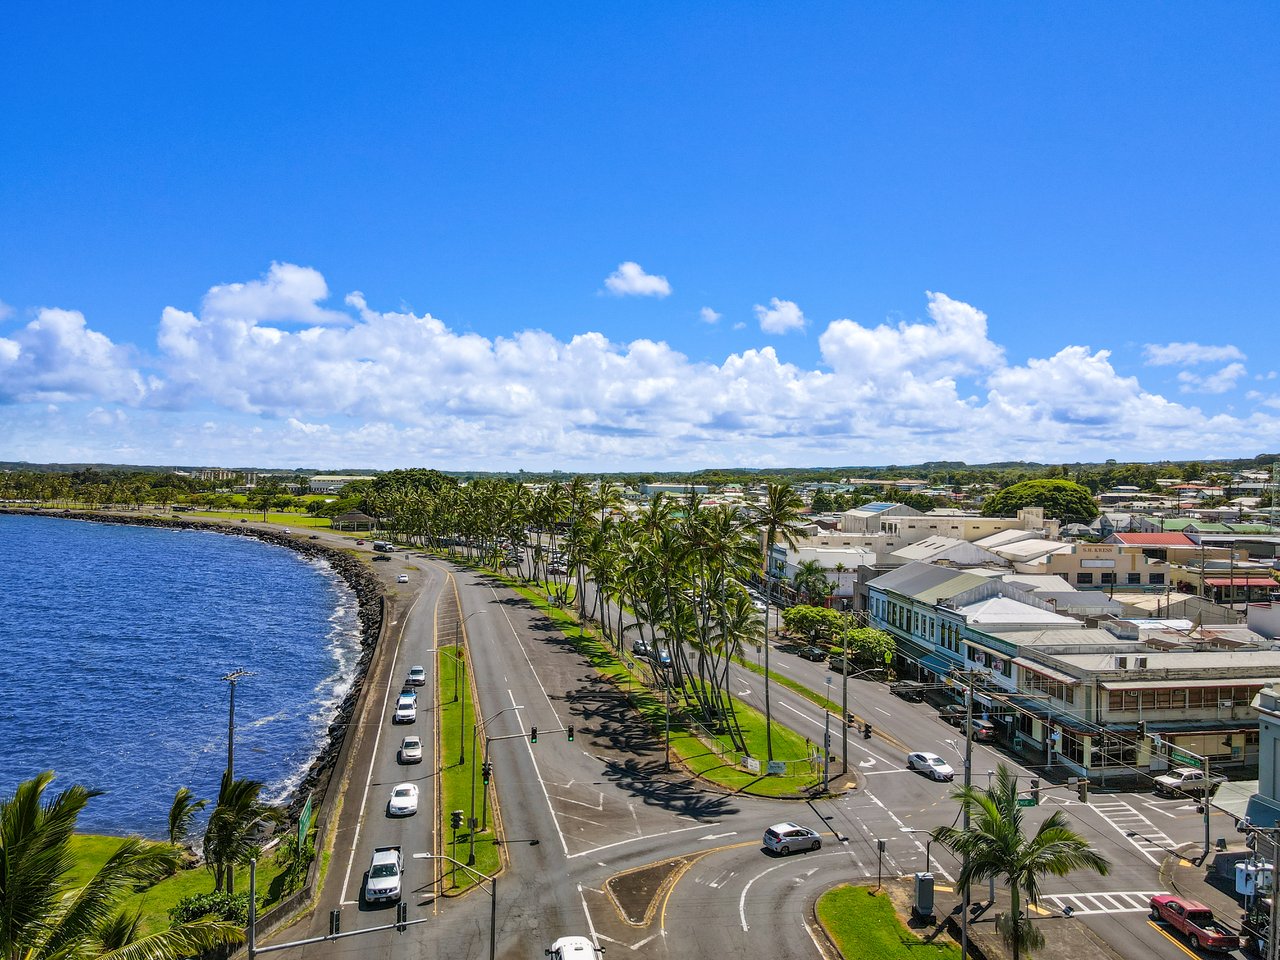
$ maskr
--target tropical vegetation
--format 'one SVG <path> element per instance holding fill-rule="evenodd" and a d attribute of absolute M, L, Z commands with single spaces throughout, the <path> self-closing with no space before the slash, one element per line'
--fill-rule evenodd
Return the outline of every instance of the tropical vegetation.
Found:
<path fill-rule="evenodd" d="M 55 775 L 50 770 L 18 785 L 13 795 L 0 802 L 0 955 L 7 960 L 173 960 L 196 955 L 214 947 L 239 943 L 244 934 L 237 924 L 206 918 L 180 922 L 160 931 L 143 932 L 141 906 L 125 906 L 137 888 L 155 883 L 174 871 L 180 854 L 172 845 L 134 837 L 123 839 L 88 877 L 75 877 L 77 860 L 71 845 L 79 815 L 99 792 L 76 784 L 49 798 L 45 794 Z"/>
<path fill-rule="evenodd" d="M 1036 906 L 1040 896 L 1040 880 L 1048 875 L 1061 877 L 1080 869 L 1089 869 L 1105 876 L 1110 870 L 1109 860 L 1089 847 L 1088 841 L 1072 829 L 1062 809 L 1055 810 L 1029 837 L 1024 831 L 1024 809 L 1019 803 L 1017 776 L 1004 764 L 999 764 L 994 783 L 989 788 L 961 787 L 954 794 L 968 820 L 968 827 L 942 826 L 933 831 L 932 837 L 962 859 L 962 867 L 956 881 L 961 892 L 990 879 L 1003 879 L 1009 892 L 1011 911 L 998 921 L 998 930 L 1012 947 L 1014 960 L 1018 960 L 1022 947 L 1035 947 L 1043 939 L 1022 909 L 1023 899 Z"/>
<path fill-rule="evenodd" d="M 984 516 L 1011 516 L 1024 507 L 1035 506 L 1044 508 L 1046 517 L 1064 522 L 1086 522 L 1096 517 L 1099 511 L 1090 491 L 1085 487 L 1072 481 L 1060 479 L 1027 480 L 1005 488 L 983 500 L 981 511 Z"/>

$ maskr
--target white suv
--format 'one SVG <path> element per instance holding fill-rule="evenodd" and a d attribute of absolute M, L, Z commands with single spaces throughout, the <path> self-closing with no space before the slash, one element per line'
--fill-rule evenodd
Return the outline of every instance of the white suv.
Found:
<path fill-rule="evenodd" d="M 401 696 L 397 702 L 393 717 L 393 721 L 397 723 L 411 723 L 416 721 L 416 697 L 408 696 Z"/>
<path fill-rule="evenodd" d="M 763 839 L 764 846 L 772 852 L 788 854 L 795 850 L 819 850 L 822 844 L 819 834 L 812 830 L 792 822 L 784 822 L 772 826 L 765 831 Z"/>

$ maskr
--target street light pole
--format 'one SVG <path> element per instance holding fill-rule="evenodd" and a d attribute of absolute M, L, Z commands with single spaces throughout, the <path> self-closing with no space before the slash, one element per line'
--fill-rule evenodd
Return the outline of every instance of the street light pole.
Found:
<path fill-rule="evenodd" d="M 468 856 L 470 863 L 474 864 L 474 851 L 475 827 L 470 825 L 475 821 L 476 766 L 473 762 L 472 766 L 469 817 L 469 847 Z M 487 723 L 506 712 L 523 709 L 523 706 L 512 706 L 501 710 L 489 717 L 480 719 L 473 727 L 472 754 L 474 758 L 476 739 Z M 487 796 L 488 790 L 486 786 L 482 802 L 484 820 L 487 828 Z M 487 734 L 482 764 L 488 762 L 489 740 Z"/>
<path fill-rule="evenodd" d="M 489 959 L 494 960 L 496 952 L 496 899 L 497 878 L 476 870 L 471 866 L 446 855 L 437 855 L 420 853 L 412 855 L 416 859 L 437 859 L 448 860 L 456 866 L 466 870 L 489 884 L 491 897 Z"/>
<path fill-rule="evenodd" d="M 234 780 L 234 735 L 235 695 L 237 680 L 254 675 L 249 671 L 242 668 L 231 672 L 221 679 L 229 683 L 228 747 L 226 772 L 224 778 L 224 785 L 228 785 Z"/>
<path fill-rule="evenodd" d="M 455 679 L 454 702 L 459 702 L 459 678 L 462 671 L 463 659 L 460 655 L 461 648 L 459 635 L 465 636 L 465 623 L 473 617 L 486 613 L 486 610 L 479 610 L 467 615 L 460 620 L 455 630 L 454 655 L 454 669 Z M 459 707 L 459 766 L 466 762 L 465 738 L 465 710 Z"/>

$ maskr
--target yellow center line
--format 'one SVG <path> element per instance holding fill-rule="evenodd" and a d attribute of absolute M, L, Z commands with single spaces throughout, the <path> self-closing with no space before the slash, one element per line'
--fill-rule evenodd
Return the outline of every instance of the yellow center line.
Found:
<path fill-rule="evenodd" d="M 1199 956 L 1179 940 L 1172 936 L 1168 931 L 1161 927 L 1155 922 L 1148 919 L 1147 923 L 1185 954 L 1193 960 L 1202 960 Z"/>

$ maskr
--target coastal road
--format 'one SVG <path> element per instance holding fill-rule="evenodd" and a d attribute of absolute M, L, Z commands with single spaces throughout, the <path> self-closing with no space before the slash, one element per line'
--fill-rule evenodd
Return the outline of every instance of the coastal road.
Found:
<path fill-rule="evenodd" d="M 392 572 L 409 569 L 414 599 L 403 604 L 401 642 L 381 651 L 370 680 L 386 685 L 370 697 L 324 894 L 306 934 L 327 932 L 329 908 L 344 900 L 344 930 L 390 922 L 392 910 L 360 911 L 354 902 L 373 846 L 397 841 L 405 851 L 411 919 L 428 919 L 400 934 L 388 931 L 288 951 L 308 958 L 355 954 L 391 959 L 489 956 L 490 897 L 484 888 L 450 901 L 435 901 L 428 862 L 411 855 L 438 849 L 422 771 L 423 808 L 416 819 L 389 821 L 385 816 L 386 790 L 405 774 L 393 761 L 398 738 L 386 717 L 409 664 L 433 664 L 434 611 L 444 591 L 457 588 L 490 744 L 507 864 L 498 882 L 496 957 L 534 957 L 556 937 L 576 932 L 640 958 L 723 954 L 729 950 L 780 957 L 820 957 L 807 917 L 815 895 L 835 881 L 874 882 L 875 875 L 904 876 L 926 868 L 926 829 L 956 820 L 952 787 L 904 770 L 904 747 L 935 750 L 960 767 L 958 735 L 927 707 L 892 698 L 883 685 L 851 680 L 851 708 L 881 718 L 874 739 L 849 738 L 850 764 L 858 789 L 819 803 L 788 803 L 724 795 L 664 764 L 661 740 L 635 723 L 623 691 L 602 681 L 550 622 L 495 579 L 439 561 L 393 554 Z M 1150 957 L 1182 956 L 1165 937 L 1125 909 L 1128 894 L 1162 890 L 1152 855 L 1129 835 L 1123 808 L 1083 806 L 1060 791 L 1027 815 L 1031 824 L 1061 807 L 1117 866 L 1107 879 L 1083 874 L 1045 884 L 1047 903 L 1072 903 L 1084 922 Z M 825 831 L 822 851 L 777 858 L 763 851 L 760 838 L 766 826 L 788 818 Z M 812 703 L 775 684 L 774 717 L 820 744 L 824 716 Z M 1145 797 L 1131 802 L 1174 841 L 1188 832 L 1184 811 L 1148 809 Z M 778 651 L 771 658 L 774 668 L 825 688 L 823 668 Z M 656 894 L 638 909 L 619 899 L 634 871 L 653 871 Z M 959 865 L 935 845 L 930 857 L 942 904 Z M 734 674 L 735 692 L 759 700 L 762 678 L 745 671 Z M 1005 756 L 978 744 L 974 762 L 977 782 Z M 414 727 L 430 745 L 433 712 L 428 708 Z M 536 746 L 527 735 L 534 724 L 540 729 Z M 435 771 L 440 758 L 430 758 L 422 770 Z M 284 938 L 306 935 L 295 927 Z"/>

